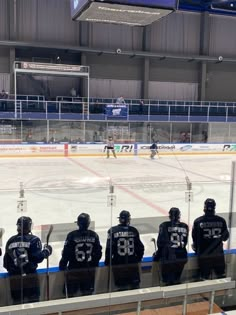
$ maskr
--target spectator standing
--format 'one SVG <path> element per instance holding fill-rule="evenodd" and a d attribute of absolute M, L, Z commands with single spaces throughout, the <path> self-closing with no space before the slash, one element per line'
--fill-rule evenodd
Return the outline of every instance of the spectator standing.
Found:
<path fill-rule="evenodd" d="M 139 102 L 139 108 L 138 112 L 141 116 L 143 114 L 144 108 L 144 102 L 145 101 L 141 100 Z"/>
<path fill-rule="evenodd" d="M 202 131 L 202 141 L 203 143 L 207 143 L 208 141 L 208 135 L 207 131 Z"/>
<path fill-rule="evenodd" d="M 117 98 L 116 103 L 117 104 L 126 104 L 123 96 L 121 96 Z"/>
<path fill-rule="evenodd" d="M 2 107 L 2 110 L 6 110 L 7 106 L 7 100 L 9 97 L 8 91 L 7 93 L 4 89 L 3 89 L 1 93 L 0 94 L 0 99 Z"/>

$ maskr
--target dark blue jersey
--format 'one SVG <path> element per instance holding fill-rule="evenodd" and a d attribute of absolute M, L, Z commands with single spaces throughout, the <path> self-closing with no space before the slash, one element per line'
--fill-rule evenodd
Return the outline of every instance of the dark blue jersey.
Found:
<path fill-rule="evenodd" d="M 223 242 L 229 239 L 229 233 L 225 219 L 219 216 L 212 214 L 205 214 L 194 221 L 192 232 L 193 246 L 195 249 L 197 254 L 202 255 L 206 255 L 223 254 Z"/>
<path fill-rule="evenodd" d="M 150 146 L 150 150 L 157 150 L 157 148 L 158 148 L 156 143 L 154 143 Z"/>
<path fill-rule="evenodd" d="M 47 257 L 47 252 L 44 250 L 42 250 L 42 245 L 41 241 L 37 236 L 30 234 L 20 235 L 22 234 L 18 234 L 11 237 L 7 242 L 5 250 L 4 261 L 4 267 L 11 275 L 18 274 L 25 274 L 32 273 L 36 272 L 37 266 L 38 268 L 38 263 L 42 263 L 43 259 Z"/>
<path fill-rule="evenodd" d="M 169 260 L 182 259 L 187 258 L 187 253 L 186 246 L 188 241 L 188 237 L 189 231 L 188 225 L 182 222 L 177 222 L 167 221 L 162 223 L 159 227 L 159 232 L 157 240 L 158 252 L 157 254 L 159 259 L 165 260 Z"/>
<path fill-rule="evenodd" d="M 59 264 L 59 270 L 65 270 L 68 266 L 68 269 L 77 269 L 87 267 L 97 267 L 102 255 L 102 249 L 98 235 L 94 231 L 88 230 L 74 230 L 68 234 L 63 248 L 62 257 Z"/>
<path fill-rule="evenodd" d="M 109 265 L 110 261 L 113 265 L 117 265 L 131 263 L 137 263 L 141 261 L 144 253 L 144 246 L 140 239 L 139 233 L 136 227 L 119 224 L 119 225 L 112 227 L 108 232 L 105 257 L 105 265 Z"/>

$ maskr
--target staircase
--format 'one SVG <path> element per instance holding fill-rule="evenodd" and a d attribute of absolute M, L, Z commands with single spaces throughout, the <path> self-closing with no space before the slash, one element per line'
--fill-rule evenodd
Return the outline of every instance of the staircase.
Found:
<path fill-rule="evenodd" d="M 16 99 L 15 106 L 15 118 L 21 119 L 22 117 L 22 105 L 21 101 L 17 101 Z"/>
<path fill-rule="evenodd" d="M 85 102 L 87 103 L 83 103 L 83 113 L 84 119 L 89 119 L 89 103 Z"/>

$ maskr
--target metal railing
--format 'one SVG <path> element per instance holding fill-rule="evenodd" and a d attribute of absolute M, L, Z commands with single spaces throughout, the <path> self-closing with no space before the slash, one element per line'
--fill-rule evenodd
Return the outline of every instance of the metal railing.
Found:
<path fill-rule="evenodd" d="M 236 121 L 236 102 L 215 102 L 179 101 L 145 100 L 143 105 L 140 104 L 140 100 L 126 100 L 127 110 L 127 115 L 121 120 L 154 121 L 179 121 L 192 122 L 196 121 L 207 122 L 232 122 Z M 17 101 L 10 99 L 0 99 L 0 118 L 4 117 L 20 119 L 28 118 L 39 119 L 53 119 L 98 120 L 106 120 L 122 118 L 118 116 L 113 118 L 106 116 L 106 104 L 112 104 L 112 99 L 90 99 L 90 103 L 89 110 L 86 106 L 86 98 L 81 99 L 77 98 L 76 101 L 70 101 L 70 98 L 58 101 L 47 101 L 39 99 L 33 99 L 29 97 L 24 99 L 17 98 Z"/>

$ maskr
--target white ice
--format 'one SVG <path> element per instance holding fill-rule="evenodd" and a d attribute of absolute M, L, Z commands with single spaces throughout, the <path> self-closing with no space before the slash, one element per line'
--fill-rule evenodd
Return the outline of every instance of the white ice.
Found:
<path fill-rule="evenodd" d="M 203 214 L 203 203 L 206 198 L 215 198 L 217 205 L 216 212 L 221 213 L 229 212 L 231 194 L 230 189 L 232 161 L 236 160 L 236 155 L 223 155 L 176 156 L 163 156 L 159 159 L 151 160 L 147 157 L 126 157 L 118 156 L 118 159 L 102 157 L 54 158 L 0 158 L 1 185 L 0 189 L 1 207 L 1 225 L 5 230 L 2 241 L 3 252 L 7 239 L 16 233 L 16 220 L 22 215 L 26 215 L 32 218 L 34 225 L 33 233 L 40 236 L 41 225 L 65 223 L 71 223 L 75 221 L 79 213 L 86 212 L 90 214 L 91 218 L 95 223 L 95 229 L 100 237 L 104 254 L 106 239 L 106 233 L 109 227 L 118 223 L 117 218 L 120 211 L 124 209 L 129 210 L 133 219 L 141 218 L 145 224 L 145 218 L 152 218 L 167 216 L 169 210 L 172 206 L 181 208 L 182 220 L 189 224 L 190 229 L 195 218 Z M 50 259 L 50 266 L 58 266 L 64 242 L 52 242 L 54 251 Z M 150 241 L 151 237 L 157 237 L 158 225 L 155 233 L 141 234 L 141 238 L 145 245 L 145 257 L 153 254 L 153 245 Z M 23 182 L 27 204 L 27 212 L 21 213 L 17 212 L 17 203 L 19 199 L 20 182 Z M 188 196 L 186 178 L 192 183 L 192 189 L 193 201 L 187 202 Z M 111 206 L 110 185 L 114 185 L 114 204 Z M 235 238 L 231 235 L 231 249 L 236 246 Z M 0 257 L 0 271 L 5 272 Z M 43 262 L 39 268 L 46 267 Z M 189 242 L 191 245 L 191 233 Z"/>

